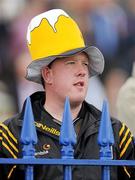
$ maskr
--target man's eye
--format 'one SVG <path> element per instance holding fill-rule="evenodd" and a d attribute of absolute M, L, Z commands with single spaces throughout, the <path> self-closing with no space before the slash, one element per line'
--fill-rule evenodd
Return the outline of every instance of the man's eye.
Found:
<path fill-rule="evenodd" d="M 73 61 L 69 61 L 65 64 L 75 64 L 75 62 Z"/>
<path fill-rule="evenodd" d="M 89 66 L 89 64 L 88 63 L 84 63 L 85 66 Z"/>

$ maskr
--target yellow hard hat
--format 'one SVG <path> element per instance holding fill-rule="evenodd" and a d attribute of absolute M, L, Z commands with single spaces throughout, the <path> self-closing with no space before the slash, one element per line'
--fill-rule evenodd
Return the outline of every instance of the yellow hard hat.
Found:
<path fill-rule="evenodd" d="M 53 9 L 38 15 L 32 19 L 28 27 L 27 34 L 27 41 L 28 47 L 32 58 L 32 62 L 29 66 L 28 65 L 26 78 L 29 80 L 39 83 L 41 83 L 41 71 L 42 67 L 46 66 L 56 59 L 56 58 L 63 57 L 68 57 L 75 54 L 83 51 L 83 52 L 87 53 L 88 56 L 90 60 L 90 67 L 89 71 L 91 76 L 99 74 L 101 74 L 104 68 L 104 58 L 100 50 L 93 46 L 88 46 L 90 47 L 85 46 L 84 40 L 81 32 L 78 26 L 74 20 L 64 11 L 61 9 Z"/>

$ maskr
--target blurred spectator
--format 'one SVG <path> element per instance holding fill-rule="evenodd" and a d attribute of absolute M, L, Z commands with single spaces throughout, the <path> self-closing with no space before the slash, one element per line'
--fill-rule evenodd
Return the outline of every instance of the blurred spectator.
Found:
<path fill-rule="evenodd" d="M 123 6 L 125 9 L 126 14 L 127 18 L 127 34 L 126 38 L 122 41 L 121 42 L 120 46 L 120 50 L 119 54 L 121 62 L 120 67 L 127 72 L 128 77 L 129 76 L 131 75 L 133 63 L 135 59 L 135 1 L 133 0 L 124 0 L 126 1 L 122 1 Z"/>
<path fill-rule="evenodd" d="M 103 53 L 105 57 L 105 69 L 102 76 L 101 77 L 102 82 L 103 82 L 108 100 L 110 104 L 110 112 L 112 116 L 116 116 L 116 104 L 117 94 L 120 88 L 123 84 L 129 75 L 131 70 L 132 62 L 130 58 L 127 58 L 127 54 L 124 53 L 128 51 L 123 51 L 124 46 L 128 36 L 128 25 L 126 12 L 124 10 L 118 3 L 116 0 L 99 0 L 97 5 L 93 11 L 89 13 L 91 28 L 93 32 L 94 37 L 93 39 L 95 44 Z"/>
<path fill-rule="evenodd" d="M 10 33 L 9 31 L 10 27 L 9 23 L 8 23 L 4 21 L 0 22 L 0 81 L 1 81 L 5 84 L 7 91 L 7 93 L 14 97 L 14 88 L 15 87 L 14 82 L 15 75 L 14 72 L 14 63 L 12 61 L 10 49 Z M 14 102 L 13 103 L 13 107 L 14 106 Z M 13 99 L 13 100 L 14 101 L 14 98 Z"/>
<path fill-rule="evenodd" d="M 96 8 L 91 12 L 90 13 L 90 18 L 92 25 L 94 36 L 95 43 L 103 52 L 106 58 L 108 58 L 106 61 L 116 56 L 118 52 L 119 45 L 122 38 L 126 38 L 124 37 L 127 36 L 127 23 L 126 14 L 122 8 L 123 7 L 120 7 L 116 1 L 117 0 L 99 0 L 99 2 Z"/>
<path fill-rule="evenodd" d="M 116 117 L 116 102 L 119 90 L 126 80 L 127 78 L 127 74 L 125 72 L 118 68 L 113 68 L 115 69 L 111 69 L 107 76 L 106 76 L 105 89 L 106 94 L 109 102 L 110 112 L 111 115 L 115 117 Z"/>
<path fill-rule="evenodd" d="M 127 80 L 121 88 L 118 95 L 117 102 L 117 117 L 127 124 L 133 134 L 135 135 L 135 118 L 134 120 L 135 114 L 135 65 L 134 63 L 133 72 L 132 76 L 127 79 Z"/>
<path fill-rule="evenodd" d="M 41 85 L 40 85 L 36 83 L 35 84 L 30 82 L 25 79 L 26 69 L 28 65 L 29 63 L 30 65 L 31 59 L 29 53 L 26 51 L 25 51 L 20 54 L 19 55 L 16 60 L 15 66 L 16 80 L 16 91 L 17 101 L 16 103 L 18 108 L 18 112 L 21 109 L 25 99 L 31 94 L 35 92 L 36 91 L 38 91 L 43 90 Z"/>
<path fill-rule="evenodd" d="M 12 0 L 12 4 L 10 0 L 0 0 L 0 20 L 8 21 L 13 19 L 18 13 L 19 12 L 20 12 L 23 7 L 24 7 L 25 3 L 26 0 Z"/>
<path fill-rule="evenodd" d="M 11 95 L 8 94 L 10 93 L 8 93 L 6 85 L 1 81 L 0 82 L 0 122 L 4 121 L 5 119 L 9 118 L 15 114 L 15 108 L 13 100 Z"/>

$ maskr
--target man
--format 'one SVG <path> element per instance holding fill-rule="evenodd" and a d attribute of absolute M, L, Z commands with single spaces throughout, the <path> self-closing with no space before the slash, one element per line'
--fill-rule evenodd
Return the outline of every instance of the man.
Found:
<path fill-rule="evenodd" d="M 39 15 L 32 19 L 29 25 L 27 36 L 29 50 L 33 61 L 28 67 L 27 72 L 27 79 L 44 85 L 45 92 L 38 92 L 32 95 L 31 96 L 31 100 L 38 137 L 38 142 L 36 146 L 35 158 L 61 158 L 60 151 L 59 138 L 61 121 L 64 108 L 65 96 L 69 97 L 74 126 L 77 134 L 77 143 L 75 147 L 74 158 L 99 159 L 99 148 L 97 144 L 97 138 L 101 112 L 91 105 L 84 101 L 88 86 L 88 79 L 93 76 L 102 73 L 104 66 L 104 59 L 102 53 L 97 48 L 92 46 L 86 47 L 81 33 L 75 21 L 66 13 L 60 9 L 54 9 Z M 1 134 L 0 138 L 1 142 L 0 147 L 0 153 L 1 157 L 14 157 L 12 158 L 22 157 L 22 154 L 20 142 L 20 135 L 25 107 L 25 103 L 22 112 L 18 115 L 9 120 L 5 121 L 1 126 Z M 115 139 L 115 143 L 113 147 L 113 159 L 134 159 L 134 149 L 132 136 L 127 127 L 120 122 L 113 119 L 112 121 Z M 61 166 L 36 166 L 34 169 L 34 180 L 51 180 L 53 179 L 58 180 L 63 180 L 63 171 Z M 73 179 L 78 180 L 101 180 L 101 167 L 77 166 L 73 168 Z M 5 166 L 0 173 L 1 179 L 5 177 L 13 179 L 24 179 L 24 166 Z M 111 170 L 111 180 L 128 179 L 132 176 L 134 176 L 132 168 L 120 167 L 121 168 L 113 167 Z"/>

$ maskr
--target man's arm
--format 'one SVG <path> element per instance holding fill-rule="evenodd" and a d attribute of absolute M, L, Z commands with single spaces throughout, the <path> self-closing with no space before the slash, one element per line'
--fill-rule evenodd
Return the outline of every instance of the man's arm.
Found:
<path fill-rule="evenodd" d="M 123 123 L 122 123 L 120 128 L 119 131 L 119 135 L 118 133 L 119 139 L 119 153 L 120 151 L 119 155 L 119 159 L 122 160 L 135 160 L 135 148 L 133 135 L 131 133 L 130 129 Z M 119 178 L 117 179 L 125 179 L 123 180 L 130 179 L 135 179 L 135 168 L 131 167 L 127 166 L 129 167 L 124 166 L 119 168 Z"/>
<path fill-rule="evenodd" d="M 18 147 L 17 149 L 18 144 L 17 140 L 8 127 L 9 126 L 7 126 L 3 123 L 1 123 L 0 126 L 0 158 L 17 158 L 18 156 Z M 16 169 L 16 165 L 0 165 L 0 179 L 4 180 L 5 179 L 9 179 L 12 175 L 15 169 Z"/>

